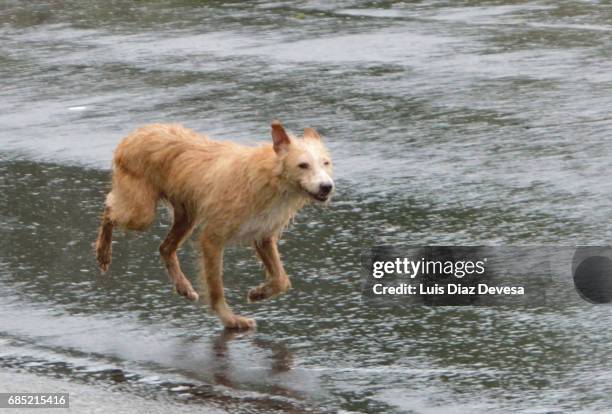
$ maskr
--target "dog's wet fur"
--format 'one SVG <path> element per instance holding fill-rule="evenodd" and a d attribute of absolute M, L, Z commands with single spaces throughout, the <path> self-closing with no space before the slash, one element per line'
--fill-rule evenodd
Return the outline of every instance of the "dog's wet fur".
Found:
<path fill-rule="evenodd" d="M 226 328 L 249 329 L 257 325 L 253 319 L 234 314 L 225 301 L 222 274 L 224 247 L 229 244 L 247 242 L 252 244 L 266 271 L 266 281 L 248 292 L 248 301 L 263 300 L 287 291 L 292 286 L 280 259 L 277 244 L 281 232 L 300 209 L 310 202 L 327 203 L 334 189 L 331 159 L 318 133 L 313 128 L 306 128 L 302 138 L 290 136 L 278 121 L 272 121 L 272 143 L 253 148 L 230 142 L 215 141 L 177 124 L 153 124 L 140 128 L 126 137 L 115 150 L 112 169 L 112 189 L 107 196 L 95 248 L 100 271 L 107 272 L 111 262 L 112 231 L 115 226 L 126 229 L 143 231 L 150 227 L 156 215 L 158 201 L 166 201 L 173 209 L 173 224 L 159 250 L 176 292 L 190 300 L 198 300 L 199 295 L 182 272 L 176 251 L 195 229 L 199 228 L 199 244 L 202 254 L 202 282 L 211 310 L 217 314 Z"/>

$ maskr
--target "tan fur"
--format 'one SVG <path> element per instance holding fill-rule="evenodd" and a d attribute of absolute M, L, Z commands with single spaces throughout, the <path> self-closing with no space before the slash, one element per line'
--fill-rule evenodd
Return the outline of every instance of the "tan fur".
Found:
<path fill-rule="evenodd" d="M 192 300 L 198 300 L 198 295 L 180 269 L 176 250 L 197 226 L 201 229 L 199 237 L 203 264 L 203 279 L 211 309 L 218 314 L 225 326 L 231 328 L 251 328 L 256 325 L 254 320 L 233 314 L 224 299 L 222 275 L 223 249 L 229 243 L 252 242 L 266 269 L 267 282 L 249 291 L 248 298 L 252 301 L 265 299 L 284 292 L 291 287 L 278 253 L 277 241 L 282 231 L 299 209 L 315 198 L 320 201 L 330 195 L 315 193 L 328 179 L 331 186 L 331 162 L 318 134 L 312 128 L 305 128 L 303 139 L 288 136 L 279 122 L 272 123 L 273 143 L 256 147 L 249 147 L 230 142 L 214 141 L 180 125 L 154 124 L 142 127 L 126 137 L 116 149 L 113 161 L 112 189 L 107 198 L 96 244 L 97 258 L 101 271 L 107 271 L 111 261 L 112 230 L 115 225 L 132 230 L 146 230 L 154 221 L 158 202 L 165 199 L 174 209 L 174 224 L 159 250 L 169 275 L 178 293 Z"/>

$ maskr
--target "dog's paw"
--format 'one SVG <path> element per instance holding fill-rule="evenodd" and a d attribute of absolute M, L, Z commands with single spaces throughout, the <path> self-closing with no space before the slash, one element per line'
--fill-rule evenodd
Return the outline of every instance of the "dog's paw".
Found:
<path fill-rule="evenodd" d="M 174 285 L 175 289 L 176 292 L 180 295 L 186 298 L 191 301 L 196 301 L 200 298 L 198 294 L 194 289 L 191 284 L 187 281 L 187 283 L 178 283 Z"/>
<path fill-rule="evenodd" d="M 248 330 L 256 328 L 256 322 L 254 319 L 232 314 L 224 318 L 222 321 L 226 329 L 241 330 Z"/>
<path fill-rule="evenodd" d="M 97 240 L 93 245 L 95 255 L 97 263 L 101 273 L 105 273 L 109 270 L 111 262 L 112 256 L 112 244 L 104 244 Z"/>
<path fill-rule="evenodd" d="M 101 272 L 101 273 L 105 273 L 109 270 L 111 262 L 111 258 L 109 254 L 105 254 L 99 253 L 97 255 L 97 260 L 99 268 Z"/>
<path fill-rule="evenodd" d="M 248 302 L 254 302 L 264 300 L 274 295 L 275 294 L 271 286 L 266 284 L 262 284 L 254 288 L 252 288 L 248 291 L 247 298 Z"/>
<path fill-rule="evenodd" d="M 195 290 L 191 289 L 185 292 L 179 292 L 180 295 L 191 301 L 195 302 L 199 300 L 199 295 Z"/>
<path fill-rule="evenodd" d="M 278 283 L 263 283 L 256 287 L 249 290 L 247 296 L 248 302 L 254 302 L 264 300 L 280 294 L 285 292 L 291 288 L 291 284 L 289 280 Z"/>

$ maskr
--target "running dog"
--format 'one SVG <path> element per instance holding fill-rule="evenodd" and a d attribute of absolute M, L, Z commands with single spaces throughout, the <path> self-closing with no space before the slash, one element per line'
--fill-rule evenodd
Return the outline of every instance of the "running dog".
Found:
<path fill-rule="evenodd" d="M 202 282 L 211 310 L 216 313 L 226 328 L 249 329 L 257 325 L 253 319 L 234 314 L 225 300 L 222 276 L 223 252 L 227 244 L 250 242 L 265 268 L 266 281 L 248 292 L 248 301 L 258 301 L 286 292 L 291 284 L 280 259 L 277 243 L 282 231 L 301 208 L 311 202 L 328 203 L 334 188 L 331 159 L 318 133 L 313 128 L 305 128 L 302 139 L 288 135 L 280 122 L 275 120 L 271 125 L 272 143 L 255 147 L 249 147 L 230 142 L 215 141 L 177 124 L 153 124 L 140 128 L 126 137 L 115 150 L 112 168 L 112 188 L 107 197 L 95 247 L 95 251 L 100 270 L 106 273 L 111 263 L 112 232 L 115 226 L 126 229 L 143 231 L 149 228 L 155 218 L 157 205 L 160 200 L 170 205 L 173 211 L 173 224 L 159 250 L 176 292 L 194 302 L 200 297 L 181 270 L 176 251 L 196 228 L 200 228 L 199 241 L 203 261 Z"/>

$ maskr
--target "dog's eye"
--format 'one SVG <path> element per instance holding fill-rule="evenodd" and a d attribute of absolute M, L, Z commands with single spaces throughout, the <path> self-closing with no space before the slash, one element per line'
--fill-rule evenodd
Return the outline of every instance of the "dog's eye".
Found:
<path fill-rule="evenodd" d="M 324 166 L 329 166 L 330 165 L 330 161 L 327 160 L 323 162 Z"/>
<path fill-rule="evenodd" d="M 307 169 L 309 168 L 309 164 L 305 162 L 303 162 L 299 164 L 298 163 L 298 167 L 302 169 Z"/>

